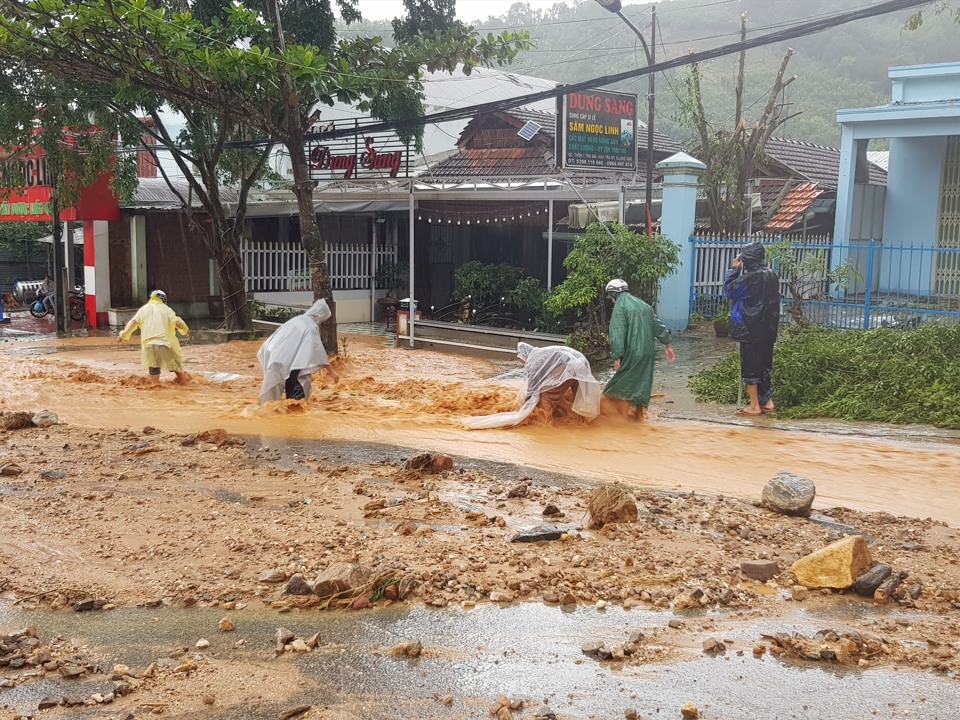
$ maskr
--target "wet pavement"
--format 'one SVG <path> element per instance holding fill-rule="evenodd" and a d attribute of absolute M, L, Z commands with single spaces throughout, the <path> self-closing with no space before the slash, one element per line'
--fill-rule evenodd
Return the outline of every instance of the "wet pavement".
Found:
<path fill-rule="evenodd" d="M 844 615 L 854 621 L 861 614 L 857 602 L 845 609 L 841 602 L 826 616 L 803 610 L 784 620 L 739 621 L 734 632 L 723 628 L 723 613 L 673 613 L 522 604 L 507 607 L 483 606 L 473 609 L 389 608 L 372 612 L 230 612 L 206 609 L 125 609 L 96 613 L 21 612 L 0 604 L 0 626 L 36 625 L 43 635 L 55 631 L 95 647 L 107 669 L 117 662 L 136 668 L 166 657 L 174 648 L 192 648 L 200 637 L 210 640 L 208 649 L 187 654 L 200 663 L 226 663 L 265 673 L 291 662 L 304 679 L 293 698 L 268 697 L 238 706 L 225 697 L 203 717 L 207 719 L 273 720 L 284 710 L 297 705 L 326 706 L 335 718 L 481 718 L 500 694 L 525 701 L 526 710 L 517 717 L 533 717 L 532 710 L 546 703 L 561 719 L 622 718 L 626 708 L 635 708 L 643 718 L 676 718 L 683 703 L 694 702 L 705 719 L 742 720 L 802 718 L 836 720 L 871 717 L 949 720 L 960 706 L 960 685 L 956 681 L 902 669 L 845 669 L 832 665 L 781 661 L 767 654 L 757 657 L 751 651 L 765 633 L 841 629 Z M 632 665 L 597 661 L 583 654 L 580 646 L 590 641 L 622 643 L 635 631 L 644 633 L 644 653 L 664 658 Z M 667 621 L 678 617 L 690 625 L 707 619 L 715 629 L 703 635 L 728 640 L 728 652 L 716 656 L 703 653 L 700 647 L 672 647 Z M 78 682 L 45 679 L 2 691 L 2 701 L 8 708 L 29 711 L 47 694 L 78 694 Z M 281 625 L 302 638 L 320 632 L 320 645 L 313 653 L 273 657 L 274 635 Z M 416 659 L 390 657 L 389 648 L 414 640 L 423 643 L 423 655 Z M 75 708 L 70 718 L 105 718 L 103 708 Z M 236 633 L 217 633 L 217 621 L 227 613 L 237 625 Z M 83 683 L 83 694 L 98 691 L 95 683 Z M 452 703 L 445 705 L 438 700 L 449 695 Z"/>

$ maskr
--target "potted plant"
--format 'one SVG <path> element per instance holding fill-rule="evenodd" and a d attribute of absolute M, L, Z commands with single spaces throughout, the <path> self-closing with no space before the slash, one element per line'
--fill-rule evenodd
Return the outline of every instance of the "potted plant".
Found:
<path fill-rule="evenodd" d="M 725 298 L 720 302 L 714 315 L 713 322 L 715 332 L 717 337 L 727 337 L 731 326 L 731 308 L 729 300 Z"/>

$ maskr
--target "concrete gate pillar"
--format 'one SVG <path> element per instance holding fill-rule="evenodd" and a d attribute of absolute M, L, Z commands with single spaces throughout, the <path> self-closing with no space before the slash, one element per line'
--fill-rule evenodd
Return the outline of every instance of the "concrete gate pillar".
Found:
<path fill-rule="evenodd" d="M 676 331 L 685 329 L 688 325 L 691 287 L 691 272 L 693 264 L 693 248 L 689 239 L 694 229 L 699 176 L 706 170 L 706 164 L 682 152 L 661 161 L 656 167 L 664 174 L 661 225 L 661 233 L 680 247 L 679 261 L 676 272 L 662 281 L 657 307 L 657 313 L 662 322 L 670 329 Z"/>

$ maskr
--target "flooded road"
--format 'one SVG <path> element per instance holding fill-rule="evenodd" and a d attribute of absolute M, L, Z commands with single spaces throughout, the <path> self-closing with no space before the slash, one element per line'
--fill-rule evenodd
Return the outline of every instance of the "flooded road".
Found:
<path fill-rule="evenodd" d="M 532 710 L 547 704 L 560 718 L 617 718 L 633 707 L 645 718 L 676 718 L 683 703 L 695 703 L 705 719 L 752 720 L 759 718 L 923 718 L 948 720 L 960 704 L 960 685 L 910 671 L 884 669 L 850 670 L 754 655 L 751 650 L 766 632 L 788 632 L 814 626 L 839 628 L 836 615 L 858 615 L 857 604 L 833 609 L 829 617 L 807 610 L 781 621 L 747 621 L 726 629 L 722 613 L 690 613 L 681 616 L 685 624 L 709 626 L 703 637 L 723 634 L 729 649 L 719 656 L 706 655 L 697 645 L 677 647 L 666 624 L 675 614 L 588 608 L 569 610 L 536 604 L 471 609 L 392 608 L 371 613 L 302 613 L 280 616 L 272 612 L 231 612 L 238 630 L 229 636 L 212 632 L 221 614 L 208 610 L 120 610 L 99 614 L 20 613 L 0 605 L 0 627 L 27 620 L 41 628 L 52 626 L 98 649 L 106 668 L 120 662 L 132 668 L 164 660 L 173 648 L 192 648 L 199 637 L 210 638 L 210 648 L 187 652 L 199 665 L 198 673 L 218 678 L 216 670 L 240 672 L 244 680 L 232 698 L 215 682 L 206 684 L 218 699 L 204 714 L 205 720 L 274 720 L 285 710 L 302 704 L 325 708 L 320 716 L 345 720 L 377 718 L 477 718 L 489 716 L 490 702 L 501 695 L 524 700 L 524 717 L 532 717 Z M 590 641 L 621 643 L 637 631 L 644 634 L 643 648 L 652 661 L 637 665 L 602 662 L 584 655 L 580 646 Z M 8 708 L 29 711 L 44 696 L 77 692 L 77 682 L 42 680 L 3 691 L 2 700 Z M 274 657 L 272 637 L 281 625 L 301 638 L 320 633 L 320 643 L 315 652 Z M 390 657 L 389 648 L 410 640 L 423 643 L 423 655 L 415 659 Z M 103 708 L 73 708 L 69 718 L 104 718 Z"/>
<path fill-rule="evenodd" d="M 384 347 L 378 338 L 347 337 L 345 358 L 338 361 L 343 380 L 337 386 L 318 376 L 314 396 L 306 406 L 273 404 L 260 408 L 256 402 L 260 376 L 255 357 L 257 341 L 186 347 L 187 369 L 194 380 L 178 387 L 167 376 L 159 388 L 151 387 L 139 363 L 139 349 L 114 345 L 108 337 L 6 344 L 0 348 L 7 369 L 0 381 L 0 409 L 51 409 L 67 422 L 83 426 L 115 428 L 152 426 L 172 432 L 196 432 L 219 426 L 233 433 L 262 437 L 265 445 L 287 439 L 322 439 L 378 443 L 511 463 L 598 481 L 617 480 L 638 486 L 700 491 L 756 499 L 767 480 L 782 469 L 801 474 L 816 482 L 818 507 L 841 506 L 937 519 L 960 527 L 960 447 L 950 442 L 857 435 L 788 430 L 774 418 L 718 423 L 669 418 L 670 392 L 684 378 L 672 376 L 665 396 L 654 400 L 653 411 L 665 416 L 648 423 L 630 424 L 615 418 L 601 418 L 590 424 L 537 424 L 506 430 L 467 431 L 459 419 L 513 408 L 520 379 L 490 381 L 504 366 L 457 356 Z"/>

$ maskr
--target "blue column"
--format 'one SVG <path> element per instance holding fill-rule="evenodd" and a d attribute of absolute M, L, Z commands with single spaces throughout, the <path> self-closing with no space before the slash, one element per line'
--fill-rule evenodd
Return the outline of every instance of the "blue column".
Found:
<path fill-rule="evenodd" d="M 699 176 L 706 168 L 705 164 L 684 153 L 678 153 L 655 166 L 664 174 L 661 225 L 661 233 L 680 247 L 679 263 L 676 272 L 662 281 L 657 308 L 657 313 L 662 322 L 671 330 L 685 330 L 689 323 L 690 274 L 693 261 L 693 248 L 689 239 L 694 229 Z"/>

